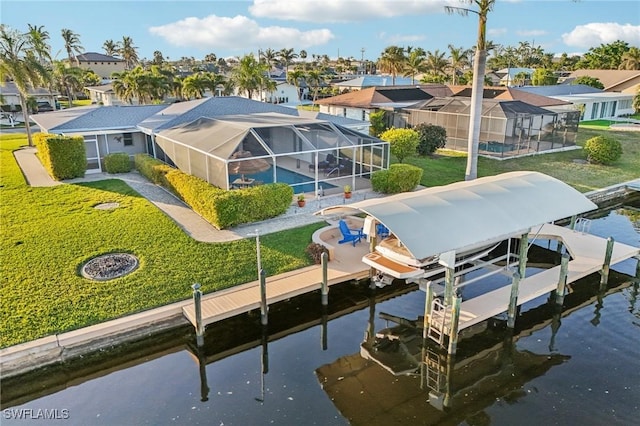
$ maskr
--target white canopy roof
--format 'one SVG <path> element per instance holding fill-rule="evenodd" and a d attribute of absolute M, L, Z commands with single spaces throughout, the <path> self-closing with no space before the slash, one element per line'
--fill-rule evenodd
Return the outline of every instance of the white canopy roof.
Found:
<path fill-rule="evenodd" d="M 478 246 L 528 232 L 532 227 L 583 213 L 598 207 L 582 194 L 568 185 L 552 177 L 536 172 L 514 172 L 405 193 L 398 194 L 384 198 L 372 199 L 351 204 L 325 208 L 316 214 L 322 215 L 364 213 L 370 215 L 390 229 L 417 260 L 449 251 Z"/>

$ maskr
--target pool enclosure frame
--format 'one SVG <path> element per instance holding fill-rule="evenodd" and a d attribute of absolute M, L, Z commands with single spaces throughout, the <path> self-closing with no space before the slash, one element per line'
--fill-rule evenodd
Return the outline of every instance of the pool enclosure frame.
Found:
<path fill-rule="evenodd" d="M 161 131 L 155 135 L 154 156 L 218 187 L 228 189 L 282 181 L 278 174 L 278 167 L 300 174 L 302 182 L 285 182 L 292 186 L 295 192 L 301 192 L 302 185 L 313 184 L 315 194 L 323 192 L 323 181 L 334 187 L 338 180 L 344 184 L 346 177 L 352 189 L 356 189 L 356 178 L 368 178 L 372 172 L 389 168 L 389 143 L 328 121 L 272 113 L 225 116 L 214 118 L 203 117 L 178 127 Z M 263 172 L 260 179 L 252 178 L 258 171 Z M 265 162 L 272 173 L 264 174 Z M 237 155 L 249 151 L 250 155 Z"/>

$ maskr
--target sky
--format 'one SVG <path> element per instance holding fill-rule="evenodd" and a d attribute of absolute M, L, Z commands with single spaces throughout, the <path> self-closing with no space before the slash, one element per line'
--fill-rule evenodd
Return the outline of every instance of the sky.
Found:
<path fill-rule="evenodd" d="M 1 0 L 0 5 L 0 22 L 16 30 L 27 32 L 28 24 L 42 26 L 49 32 L 52 54 L 57 60 L 66 58 L 60 30 L 67 28 L 78 34 L 84 51 L 104 53 L 102 46 L 106 40 L 120 41 L 124 36 L 131 37 L 141 59 L 151 59 L 155 50 L 161 51 L 166 59 L 175 60 L 183 56 L 201 59 L 208 53 L 214 53 L 219 57 L 241 56 L 269 48 L 276 50 L 284 48 L 305 49 L 310 59 L 313 54 L 376 60 L 388 45 L 421 47 L 428 51 L 448 52 L 448 45 L 470 49 L 477 41 L 478 15 L 471 13 L 467 16 L 446 13 L 443 6 L 470 7 L 469 2 L 458 0 L 274 0 L 228 1 L 111 0 L 107 1 L 87 0 Z M 546 53 L 583 54 L 591 48 L 621 40 L 640 48 L 640 1 L 634 0 L 497 0 L 488 16 L 487 39 L 504 46 L 518 46 L 521 41 L 542 47 Z"/>

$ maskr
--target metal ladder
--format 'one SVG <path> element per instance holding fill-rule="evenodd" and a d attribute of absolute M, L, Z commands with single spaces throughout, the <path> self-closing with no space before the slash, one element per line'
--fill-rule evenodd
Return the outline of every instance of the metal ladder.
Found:
<path fill-rule="evenodd" d="M 589 233 L 591 224 L 591 220 L 586 218 L 581 217 L 576 220 L 576 221 L 574 229 L 575 230 L 584 234 L 585 233 Z"/>
<path fill-rule="evenodd" d="M 438 353 L 432 350 L 427 348 L 424 361 L 426 368 L 426 373 L 427 385 L 428 389 L 438 393 L 440 393 L 441 383 L 442 383 L 441 378 L 442 368 L 440 364 L 440 357 Z"/>
<path fill-rule="evenodd" d="M 446 307 L 440 299 L 435 298 L 432 303 L 427 334 L 428 337 L 437 343 L 442 346 L 444 338 L 444 328 L 447 317 L 447 311 Z"/>

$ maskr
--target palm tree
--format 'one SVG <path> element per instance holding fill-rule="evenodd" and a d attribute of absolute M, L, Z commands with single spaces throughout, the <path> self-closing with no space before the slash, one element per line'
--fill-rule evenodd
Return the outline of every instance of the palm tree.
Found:
<path fill-rule="evenodd" d="M 426 72 L 433 76 L 433 77 L 444 76 L 446 75 L 446 70 L 450 63 L 445 59 L 446 52 L 440 52 L 438 48 L 434 52 L 428 51 L 426 52 L 425 67 Z"/>
<path fill-rule="evenodd" d="M 197 73 L 186 77 L 183 82 L 182 89 L 182 94 L 185 98 L 190 99 L 192 98 L 199 99 L 203 97 L 208 85 L 207 77 L 201 73 Z"/>
<path fill-rule="evenodd" d="M 111 56 L 117 56 L 119 53 L 119 48 L 118 43 L 113 41 L 114 40 L 108 39 L 110 40 L 106 40 L 103 44 L 103 51 L 104 49 L 106 55 Z"/>
<path fill-rule="evenodd" d="M 41 64 L 45 65 L 51 62 L 50 45 L 48 44 L 49 34 L 44 28 L 44 26 L 39 26 L 27 24 L 29 29 L 27 33 L 29 47 L 33 50 L 41 63 Z"/>
<path fill-rule="evenodd" d="M 79 35 L 75 33 L 69 29 L 62 29 L 61 34 L 64 41 L 64 46 L 67 53 L 70 65 L 74 60 L 79 67 L 79 61 L 73 52 L 80 54 L 82 53 L 83 49 L 80 43 Z"/>
<path fill-rule="evenodd" d="M 450 65 L 452 72 L 452 84 L 456 86 L 457 71 L 465 68 L 469 63 L 467 54 L 467 50 L 461 47 L 456 47 L 450 44 L 448 46 L 450 54 Z"/>
<path fill-rule="evenodd" d="M 637 47 L 631 47 L 627 52 L 623 53 L 621 59 L 622 61 L 618 69 L 625 70 L 640 70 L 640 49 Z"/>
<path fill-rule="evenodd" d="M 120 45 L 119 52 L 120 55 L 125 62 L 125 69 L 132 69 L 139 61 L 137 49 L 133 44 L 131 37 L 124 36 Z"/>
<path fill-rule="evenodd" d="M 253 93 L 261 87 L 263 76 L 268 70 L 268 66 L 257 61 L 253 54 L 248 54 L 241 58 L 237 66 L 232 69 L 231 76 L 233 82 L 239 91 L 246 93 L 248 98 L 253 100 Z"/>
<path fill-rule="evenodd" d="M 278 52 L 278 56 L 280 60 L 280 61 L 285 67 L 285 73 L 288 74 L 288 69 L 289 65 L 293 62 L 293 59 L 297 58 L 298 54 L 295 53 L 293 48 L 283 48 Z"/>
<path fill-rule="evenodd" d="M 48 71 L 40 62 L 33 50 L 29 49 L 29 38 L 25 35 L 11 29 L 4 25 L 0 25 L 0 84 L 4 85 L 7 79 L 11 79 L 20 93 L 20 102 L 26 130 L 29 146 L 33 146 L 27 102 L 29 95 L 29 89 L 37 86 L 43 83 L 47 79 Z"/>
<path fill-rule="evenodd" d="M 425 63 L 425 53 L 423 49 L 419 48 L 410 52 L 406 60 L 404 71 L 404 77 L 411 76 L 411 84 L 413 85 L 415 81 L 415 75 L 425 72 L 426 68 Z"/>
<path fill-rule="evenodd" d="M 317 99 L 318 92 L 322 83 L 323 83 L 325 78 L 324 75 L 324 69 L 318 68 L 313 68 L 306 72 L 306 82 L 313 90 L 313 103 L 315 103 Z"/>
<path fill-rule="evenodd" d="M 291 84 L 295 86 L 297 94 L 298 101 L 301 101 L 301 97 L 300 84 L 304 81 L 305 75 L 304 71 L 300 69 L 296 68 L 291 72 L 287 74 L 286 81 Z"/>
<path fill-rule="evenodd" d="M 381 71 L 392 75 L 392 85 L 395 85 L 395 79 L 397 74 L 403 71 L 406 60 L 404 53 L 404 49 L 402 47 L 394 46 L 387 46 L 378 61 L 378 65 Z"/>
<path fill-rule="evenodd" d="M 83 86 L 83 80 L 84 72 L 81 68 L 75 67 L 68 67 L 63 61 L 55 61 L 53 65 L 53 80 L 59 91 L 65 93 L 69 100 L 70 107 L 74 98 L 74 94 L 81 90 Z"/>
<path fill-rule="evenodd" d="M 259 59 L 261 63 L 265 63 L 270 67 L 278 64 L 278 53 L 272 49 L 270 48 L 269 48 L 264 51 L 262 51 L 261 50 Z"/>
<path fill-rule="evenodd" d="M 492 10 L 495 0 L 464 0 L 469 4 L 477 6 L 477 10 L 464 8 L 445 6 L 446 13 L 452 13 L 456 12 L 466 16 L 471 12 L 477 14 L 479 19 L 478 26 L 478 37 L 476 47 L 476 53 L 474 59 L 474 68 L 471 103 L 467 165 L 465 173 L 465 180 L 473 180 L 477 178 L 477 171 L 478 151 L 480 131 L 486 62 L 487 53 L 486 38 L 486 29 L 488 13 Z"/>

